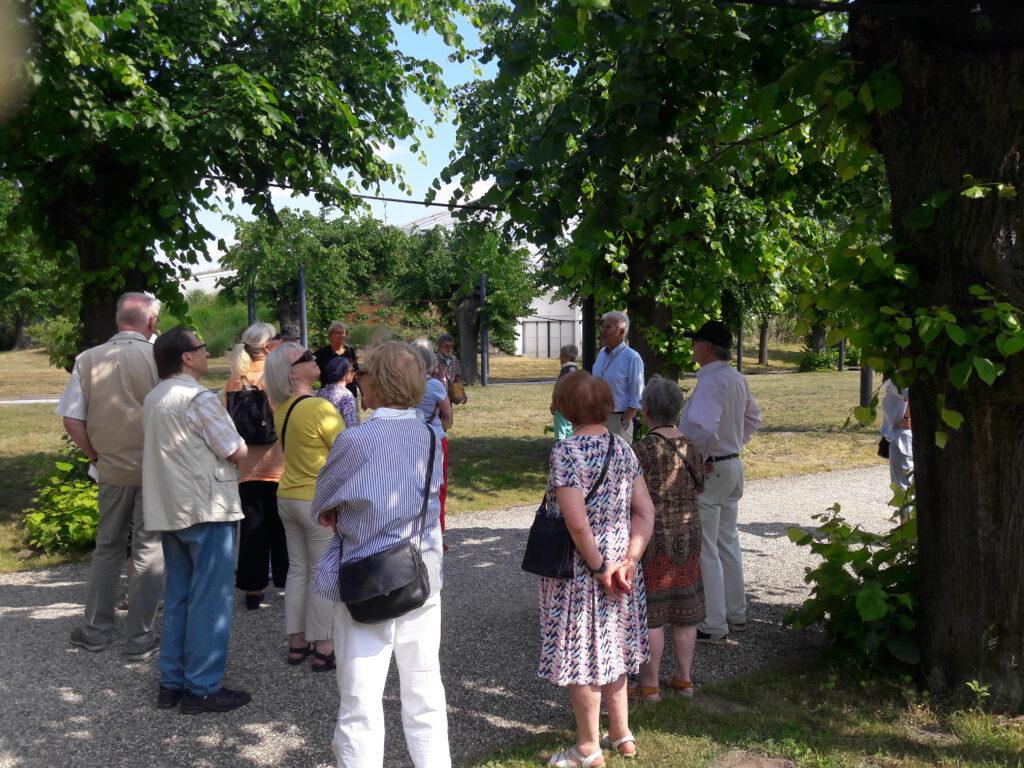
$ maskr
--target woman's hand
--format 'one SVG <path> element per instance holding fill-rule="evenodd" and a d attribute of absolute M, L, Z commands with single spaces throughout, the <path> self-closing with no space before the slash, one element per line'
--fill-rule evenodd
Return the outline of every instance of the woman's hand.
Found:
<path fill-rule="evenodd" d="M 604 573 L 598 574 L 594 574 L 594 578 L 604 589 L 608 595 L 613 597 L 618 600 L 621 599 L 619 590 L 615 580 L 615 569 L 609 566 Z"/>
<path fill-rule="evenodd" d="M 629 594 L 634 590 L 637 565 L 635 561 L 628 559 L 616 564 L 610 571 L 614 578 L 614 584 L 618 594 Z"/>

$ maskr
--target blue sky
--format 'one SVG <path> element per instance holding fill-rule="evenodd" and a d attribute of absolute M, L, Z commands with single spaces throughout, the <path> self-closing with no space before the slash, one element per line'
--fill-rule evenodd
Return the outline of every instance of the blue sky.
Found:
<path fill-rule="evenodd" d="M 404 167 L 406 184 L 412 189 L 411 197 L 392 184 L 381 186 L 380 196 L 413 200 L 423 200 L 433 181 L 447 163 L 449 153 L 454 144 L 455 128 L 449 123 L 437 124 L 429 109 L 416 96 L 408 96 L 407 106 L 411 114 L 420 121 L 432 126 L 435 134 L 433 139 L 423 138 L 421 145 L 428 159 L 428 165 L 424 166 L 409 150 L 409 142 L 397 144 L 395 150 L 389 152 L 387 159 Z M 443 66 L 445 81 L 450 89 L 477 78 L 471 63 L 454 63 L 447 60 L 449 49 L 436 34 L 416 34 L 407 27 L 396 27 L 396 36 L 399 49 L 418 58 L 433 60 Z M 444 209 L 417 205 L 370 201 L 370 215 L 390 224 L 399 225 Z M 218 239 L 222 237 L 229 246 L 234 240 L 234 225 L 215 214 L 207 213 L 202 215 L 201 220 Z M 293 197 L 283 190 L 275 196 L 275 205 L 279 208 L 319 211 L 319 204 L 310 197 Z M 465 20 L 458 26 L 468 48 L 473 49 L 479 44 L 475 29 Z M 251 219 L 247 206 L 237 202 L 233 214 Z M 484 77 L 492 77 L 497 69 L 492 62 L 486 67 L 481 67 Z M 219 255 L 215 246 L 211 243 L 210 254 L 215 260 Z M 447 199 L 442 190 L 439 200 Z M 199 268 L 203 272 L 214 265 Z"/>

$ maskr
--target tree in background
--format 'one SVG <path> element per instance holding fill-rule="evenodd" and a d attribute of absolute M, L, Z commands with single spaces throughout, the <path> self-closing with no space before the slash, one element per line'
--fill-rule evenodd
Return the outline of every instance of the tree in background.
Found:
<path fill-rule="evenodd" d="M 31 0 L 20 4 L 34 30 L 22 67 L 30 91 L 19 111 L 0 130 L 0 176 L 20 182 L 23 191 L 11 224 L 36 232 L 42 252 L 55 257 L 66 280 L 81 286 L 82 342 L 87 346 L 107 338 L 113 331 L 113 303 L 123 290 L 152 290 L 178 315 L 185 309 L 175 283 L 206 255 L 206 242 L 212 238 L 197 216 L 235 193 L 262 218 L 275 219 L 272 190 L 277 185 L 314 195 L 325 204 L 352 206 L 351 190 L 398 178 L 400 170 L 379 156 L 380 148 L 415 139 L 422 127 L 407 112 L 403 99 L 410 92 L 439 110 L 449 97 L 437 63 L 408 57 L 397 49 L 391 23 L 434 30 L 453 46 L 460 46 L 452 15 L 462 0 L 399 0 L 387 3 L 334 0 L 247 0 L 151 2 L 147 0 Z"/>
<path fill-rule="evenodd" d="M 11 349 L 25 349 L 32 345 L 26 328 L 34 323 L 53 319 L 61 310 L 71 305 L 76 293 L 60 286 L 60 273 L 54 260 L 41 253 L 30 231 L 12 232 L 6 223 L 8 216 L 17 204 L 18 193 L 11 182 L 0 179 L 0 273 L 5 277 L 0 282 L 0 336 Z"/>
<path fill-rule="evenodd" d="M 483 60 L 498 59 L 498 77 L 461 93 L 461 142 L 447 177 L 460 177 L 463 189 L 492 174 L 497 182 L 481 202 L 506 207 L 517 233 L 539 245 L 571 231 L 572 246 L 561 275 L 595 296 L 624 297 L 656 368 L 670 362 L 664 351 L 676 330 L 720 309 L 719 284 L 756 275 L 761 257 L 750 250 L 722 247 L 722 222 L 713 215 L 731 195 L 758 190 L 768 206 L 764 227 L 774 230 L 798 195 L 806 168 L 849 181 L 883 162 L 892 205 L 839 211 L 849 224 L 817 262 L 830 280 L 805 306 L 832 313 L 829 344 L 845 335 L 864 350 L 866 361 L 912 389 L 921 570 L 920 657 L 899 651 L 937 691 L 957 690 L 970 680 L 985 681 L 1002 707 L 1024 709 L 1024 514 L 1019 489 L 1024 482 L 1024 361 L 1024 235 L 1024 99 L 1024 6 L 1014 0 L 877 0 L 847 3 L 816 0 L 744 0 L 721 4 L 702 0 L 522 0 L 482 5 Z M 835 207 L 826 193 L 817 200 L 822 208 Z"/>

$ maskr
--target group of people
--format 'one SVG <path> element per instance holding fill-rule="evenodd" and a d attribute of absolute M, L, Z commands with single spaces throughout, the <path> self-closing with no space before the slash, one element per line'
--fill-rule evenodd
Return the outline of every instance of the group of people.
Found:
<path fill-rule="evenodd" d="M 250 693 L 223 687 L 235 587 L 242 591 L 247 608 L 259 609 L 270 581 L 285 592 L 286 663 L 297 666 L 310 657 L 314 672 L 337 670 L 341 701 L 333 745 L 340 765 L 379 765 L 383 758 L 382 689 L 392 654 L 401 674 L 406 739 L 417 765 L 449 766 L 445 699 L 438 661 L 444 488 L 447 484 L 445 434 L 453 419 L 449 389 L 462 379 L 450 336 L 441 336 L 437 354 L 428 341 L 383 343 L 359 355 L 347 342 L 348 328 L 338 321 L 328 329 L 329 344 L 314 353 L 281 338 L 272 325 L 260 322 L 246 329 L 230 355 L 231 375 L 221 397 L 199 383 L 208 370 L 209 352 L 193 331 L 181 325 L 157 335 L 160 302 L 146 294 L 128 293 L 119 298 L 116 314 L 117 333 L 108 341 L 79 355 L 57 410 L 69 435 L 94 463 L 99 482 L 99 527 L 87 585 L 85 621 L 71 632 L 71 644 L 97 653 L 111 646 L 115 635 L 115 607 L 126 545 L 131 541 L 132 568 L 125 633 L 129 661 L 143 661 L 160 652 L 156 706 L 189 714 L 230 711 L 251 701 Z M 353 621 L 338 594 L 338 568 L 390 547 L 417 534 L 431 589 L 424 605 L 379 625 Z M 164 608 L 161 637 L 153 629 L 161 598 Z M 244 400 L 256 411 L 232 408 Z"/>
<path fill-rule="evenodd" d="M 730 633 L 747 630 L 745 591 L 737 526 L 738 503 L 744 489 L 741 450 L 761 424 L 761 413 L 743 378 L 729 363 L 732 335 L 723 323 L 711 320 L 689 336 L 699 369 L 696 388 L 687 401 L 675 381 L 655 375 L 645 385 L 642 360 L 625 342 L 630 320 L 624 313 L 608 312 L 601 318 L 602 347 L 591 374 L 575 368 L 576 347 L 562 347 L 562 371 L 554 389 L 552 407 L 559 439 L 552 450 L 546 504 L 548 514 L 563 517 L 576 549 L 573 574 L 569 579 L 542 578 L 539 586 L 541 649 L 539 676 L 568 689 L 577 728 L 575 743 L 550 757 L 551 766 L 593 768 L 604 764 L 603 748 L 634 757 L 638 747 L 628 725 L 629 697 L 658 701 L 664 688 L 688 696 L 694 692 L 690 671 L 696 642 L 723 644 Z M 671 627 L 677 669 L 671 677 L 659 678 L 666 628 Z M 640 412 L 648 434 L 632 445 L 633 419 Z M 603 735 L 598 727 L 602 699 L 607 712 L 608 730 Z"/>

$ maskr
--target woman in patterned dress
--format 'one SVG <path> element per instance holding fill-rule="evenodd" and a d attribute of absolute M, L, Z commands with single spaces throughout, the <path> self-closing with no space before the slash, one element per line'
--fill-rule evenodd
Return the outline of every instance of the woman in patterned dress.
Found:
<path fill-rule="evenodd" d="M 558 442 L 552 450 L 547 499 L 548 513 L 563 516 L 576 547 L 573 577 L 566 579 L 541 578 L 539 589 L 542 648 L 538 674 L 556 685 L 567 686 L 577 728 L 576 744 L 552 756 L 548 764 L 559 768 L 604 766 L 602 745 L 628 756 L 636 753 L 636 741 L 629 731 L 626 674 L 635 673 L 648 656 L 646 616 L 642 574 L 637 566 L 653 527 L 653 507 L 635 455 L 623 440 L 608 433 L 603 424 L 615 406 L 608 384 L 582 370 L 560 379 L 554 390 L 554 406 L 574 424 L 574 435 Z M 598 482 L 608 450 L 612 451 L 607 473 L 590 502 L 585 504 L 586 493 Z M 600 738 L 599 717 L 602 696 L 609 715 L 609 734 Z"/>
<path fill-rule="evenodd" d="M 662 685 L 680 694 L 692 696 L 691 668 L 698 624 L 705 616 L 704 592 L 700 567 L 701 529 L 697 498 L 705 486 L 703 461 L 696 444 L 675 428 L 683 405 L 683 393 L 674 381 L 656 375 L 646 384 L 641 400 L 643 417 L 651 432 L 633 447 L 643 471 L 655 508 L 654 530 L 649 545 L 642 558 L 646 592 L 650 653 L 650 661 L 642 665 L 639 685 L 629 693 L 651 701 L 660 700 Z M 659 671 L 664 648 L 664 627 L 667 623 L 671 626 L 677 669 L 674 675 L 659 682 Z"/>

